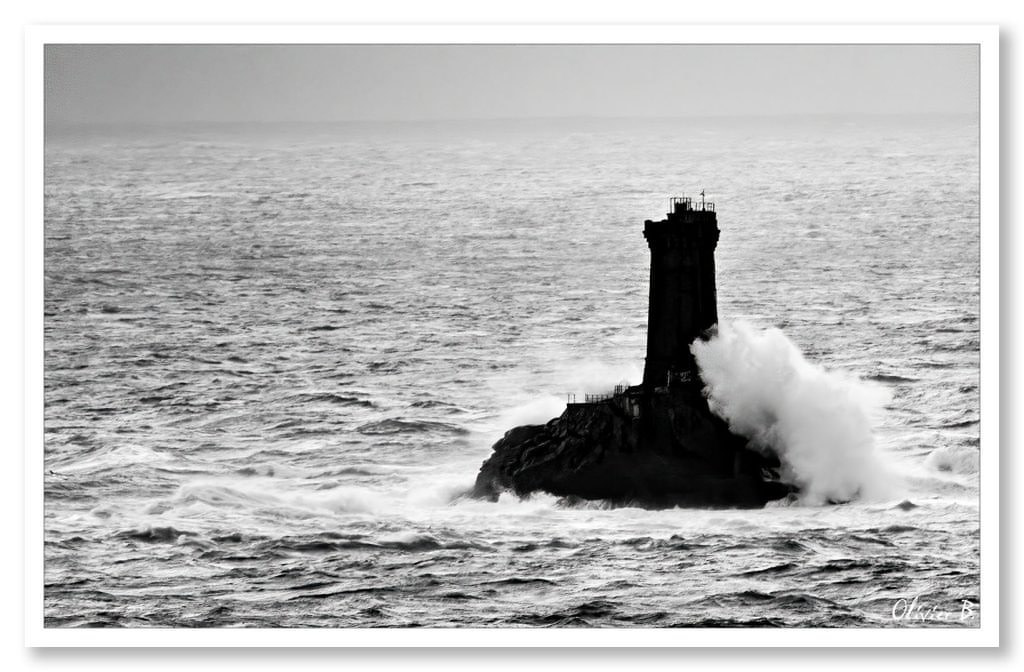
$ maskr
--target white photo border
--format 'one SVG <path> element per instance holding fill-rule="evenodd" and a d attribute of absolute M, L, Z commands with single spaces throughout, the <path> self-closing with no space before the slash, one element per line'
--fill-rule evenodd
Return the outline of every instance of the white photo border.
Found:
<path fill-rule="evenodd" d="M 24 447 L 25 527 L 24 642 L 31 647 L 189 646 L 194 647 L 441 647 L 464 646 L 597 647 L 790 647 L 794 646 L 969 647 L 999 646 L 999 151 L 999 28 L 993 25 L 497 25 L 247 25 L 64 25 L 28 26 L 25 32 L 25 256 Z M 48 44 L 158 44 L 954 44 L 979 45 L 980 212 L 981 234 L 981 448 L 980 452 L 981 574 L 982 626 L 970 629 L 924 628 L 775 629 L 582 629 L 362 629 L 91 629 L 43 628 L 43 554 L 43 239 L 44 47 Z"/>

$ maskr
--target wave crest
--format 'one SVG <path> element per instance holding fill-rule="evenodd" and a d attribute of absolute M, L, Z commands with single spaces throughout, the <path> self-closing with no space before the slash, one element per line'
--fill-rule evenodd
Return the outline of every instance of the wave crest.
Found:
<path fill-rule="evenodd" d="M 875 452 L 871 418 L 889 398 L 884 388 L 808 362 L 793 342 L 778 329 L 761 330 L 743 322 L 720 324 L 717 334 L 707 341 L 697 341 L 690 347 L 699 365 L 712 411 L 727 421 L 733 431 L 749 439 L 754 448 L 775 453 L 783 464 L 783 478 L 799 487 L 803 503 L 812 504 L 849 500 L 856 497 L 877 498 L 888 496 L 892 481 Z"/>

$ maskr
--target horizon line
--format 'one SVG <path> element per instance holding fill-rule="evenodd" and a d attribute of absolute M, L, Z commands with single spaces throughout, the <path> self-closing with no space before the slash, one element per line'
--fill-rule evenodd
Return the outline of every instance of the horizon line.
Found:
<path fill-rule="evenodd" d="M 964 117 L 978 117 L 977 111 L 950 112 L 791 112 L 769 113 L 737 113 L 674 115 L 540 115 L 518 116 L 451 117 L 397 118 L 390 117 L 331 119 L 236 119 L 127 120 L 123 121 L 99 120 L 77 121 L 44 121 L 44 129 L 52 129 L 169 126 L 220 125 L 241 125 L 318 124 L 322 125 L 341 124 L 406 124 L 563 121 L 681 121 L 723 119 L 761 119 L 770 120 L 812 118 L 898 118 L 929 117 L 941 118 Z"/>

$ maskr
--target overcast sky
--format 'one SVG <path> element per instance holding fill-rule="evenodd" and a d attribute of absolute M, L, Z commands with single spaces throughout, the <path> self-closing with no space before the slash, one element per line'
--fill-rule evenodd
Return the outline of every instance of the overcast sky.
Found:
<path fill-rule="evenodd" d="M 109 122 L 113 123 L 385 120 L 582 116 L 664 116 L 778 114 L 898 114 L 975 112 L 978 99 L 978 49 L 972 46 L 780 45 L 462 46 L 196 45 L 49 45 L 45 57 L 46 124 Z"/>

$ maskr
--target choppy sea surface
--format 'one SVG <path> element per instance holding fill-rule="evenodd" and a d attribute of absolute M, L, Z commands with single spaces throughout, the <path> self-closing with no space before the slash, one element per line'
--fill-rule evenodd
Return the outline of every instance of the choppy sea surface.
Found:
<path fill-rule="evenodd" d="M 50 129 L 45 146 L 45 626 L 784 626 L 955 627 L 979 625 L 979 248 L 977 123 L 962 117 L 571 121 Z M 568 393 L 605 392 L 619 382 L 639 383 L 644 355 L 649 253 L 641 232 L 643 219 L 661 219 L 671 196 L 703 190 L 717 203 L 719 315 L 753 333 L 777 328 L 813 369 L 884 393 L 883 406 L 871 415 L 871 451 L 890 489 L 840 506 L 801 501 L 749 511 L 570 506 L 550 496 L 483 502 L 461 498 L 496 439 L 511 426 L 558 416 Z"/>

